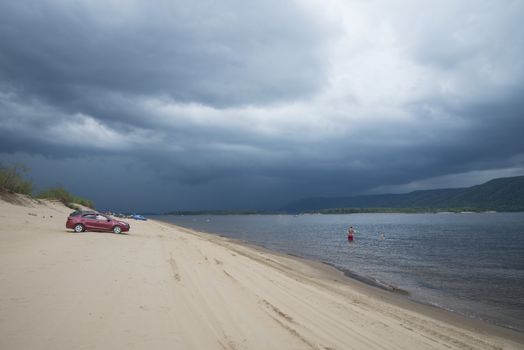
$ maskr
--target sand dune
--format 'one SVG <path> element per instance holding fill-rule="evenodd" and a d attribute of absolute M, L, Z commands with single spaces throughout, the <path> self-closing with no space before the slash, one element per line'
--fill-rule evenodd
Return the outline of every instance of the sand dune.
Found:
<path fill-rule="evenodd" d="M 199 233 L 154 221 L 141 222 L 131 221 L 131 229 L 128 235 L 89 232 L 78 234 L 64 228 L 66 216 L 71 210 L 58 203 L 25 200 L 15 205 L 0 200 L 0 349 L 317 349 L 524 349 L 524 338 L 522 334 L 460 317 L 428 307 L 412 303 L 390 293 L 366 286 L 347 278 L 331 267 L 265 251 L 216 236 Z"/>

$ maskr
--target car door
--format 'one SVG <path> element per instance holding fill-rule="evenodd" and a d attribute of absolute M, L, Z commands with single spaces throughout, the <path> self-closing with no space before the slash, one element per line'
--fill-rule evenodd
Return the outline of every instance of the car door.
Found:
<path fill-rule="evenodd" d="M 103 215 L 97 214 L 96 217 L 96 223 L 97 230 L 103 231 L 107 231 L 112 229 L 111 224 L 111 220 L 107 217 Z"/>
<path fill-rule="evenodd" d="M 97 228 L 97 224 L 96 215 L 94 214 L 84 214 L 82 217 L 82 222 L 87 230 L 96 230 Z"/>

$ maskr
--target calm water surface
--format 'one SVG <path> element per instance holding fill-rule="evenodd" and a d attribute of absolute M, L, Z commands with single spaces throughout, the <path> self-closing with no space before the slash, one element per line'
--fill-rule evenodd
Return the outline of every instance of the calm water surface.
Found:
<path fill-rule="evenodd" d="M 454 311 L 470 317 L 479 318 L 524 332 L 524 213 L 472 213 L 468 214 L 375 214 L 319 215 L 177 216 L 161 216 L 156 218 L 182 226 L 238 239 L 281 252 L 288 253 L 329 263 L 358 275 L 386 284 L 394 285 L 409 292 L 412 299 Z M 346 233 L 349 225 L 353 225 L 357 232 L 355 241 L 348 244 Z M 379 236 L 384 232 L 384 240 Z"/>

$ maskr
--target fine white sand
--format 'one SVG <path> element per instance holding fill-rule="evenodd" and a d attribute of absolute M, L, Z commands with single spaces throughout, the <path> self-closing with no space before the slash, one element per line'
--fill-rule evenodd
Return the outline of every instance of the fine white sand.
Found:
<path fill-rule="evenodd" d="M 0 200 L 0 349 L 312 349 L 524 349 L 523 334 L 474 321 L 467 320 L 443 311 L 410 302 L 394 295 L 353 281 L 329 266 L 269 252 L 219 237 L 191 231 L 151 220 L 144 222 L 130 221 L 131 231 L 125 235 L 92 232 L 76 233 L 65 229 L 66 216 L 71 210 L 56 202 L 37 202 L 22 198 L 17 205 Z"/>

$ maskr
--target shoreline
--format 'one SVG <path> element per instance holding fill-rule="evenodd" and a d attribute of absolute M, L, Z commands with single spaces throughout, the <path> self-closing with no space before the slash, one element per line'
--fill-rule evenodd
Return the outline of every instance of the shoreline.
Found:
<path fill-rule="evenodd" d="M 326 264 L 272 251 L 225 237 L 195 231 L 155 220 L 132 221 L 129 234 L 97 232 L 76 233 L 64 228 L 66 216 L 72 211 L 60 203 L 47 201 L 28 201 L 17 206 L 0 200 L 0 349 L 70 349 L 74 348 L 149 349 L 177 348 L 182 349 L 240 350 L 247 349 L 318 349 L 322 350 L 371 349 L 469 349 L 504 350 L 524 348 L 524 337 L 521 333 L 460 317 L 448 312 L 413 302 L 401 295 L 372 287 L 349 277 L 339 270 Z"/>
<path fill-rule="evenodd" d="M 418 300 L 412 297 L 410 292 L 391 284 L 372 278 L 355 273 L 348 269 L 342 268 L 328 262 L 320 261 L 320 262 L 332 267 L 344 273 L 347 277 L 365 284 L 373 288 L 377 288 L 399 296 L 405 298 L 411 302 L 440 310 L 465 318 L 465 319 L 479 322 L 493 326 L 502 328 L 524 335 L 524 331 L 511 325 L 502 323 L 492 319 L 484 319 L 473 314 L 469 315 L 459 311 L 454 310 L 438 305 Z M 308 259 L 308 258 L 297 256 L 299 255 L 289 254 L 289 255 L 304 259 Z"/>
<path fill-rule="evenodd" d="M 218 233 L 211 231 L 199 231 L 190 227 L 180 226 L 176 223 L 155 218 L 156 220 L 178 227 L 182 227 L 183 229 L 220 237 L 245 245 L 258 249 L 263 249 L 271 253 L 280 254 L 284 254 L 293 257 L 322 263 L 332 267 L 344 273 L 347 277 L 365 284 L 371 287 L 376 288 L 400 295 L 412 302 L 445 311 L 459 316 L 469 320 L 473 320 L 519 333 L 524 335 L 524 325 L 517 320 L 505 319 L 503 317 L 491 316 L 487 313 L 477 312 L 474 308 L 470 307 L 470 309 L 457 307 L 456 309 L 451 306 L 443 301 L 442 305 L 433 303 L 428 299 L 420 298 L 415 291 L 413 296 L 410 291 L 391 283 L 361 274 L 355 272 L 349 269 L 324 260 L 320 257 L 316 257 L 305 255 L 301 255 L 295 251 L 290 251 L 285 247 L 279 250 L 268 247 L 237 238 L 228 236 L 227 233 Z M 478 306 L 482 306 L 480 302 Z"/>
<path fill-rule="evenodd" d="M 344 283 L 353 288 L 399 307 L 424 314 L 443 322 L 472 331 L 480 331 L 490 333 L 496 336 L 503 337 L 522 343 L 524 348 L 524 332 L 517 329 L 478 318 L 470 317 L 461 313 L 428 303 L 422 302 L 409 298 L 409 292 L 386 283 L 382 284 L 370 278 L 354 273 L 347 269 L 340 268 L 330 263 L 301 256 L 291 253 L 275 251 L 268 248 L 235 238 L 210 232 L 200 231 L 157 219 L 151 219 L 154 221 L 171 226 L 185 232 L 199 236 L 202 235 L 224 240 L 229 243 L 231 243 L 259 251 L 272 255 L 294 259 L 319 271 L 320 274 L 326 274 L 322 278 L 333 279 L 338 282 Z"/>

